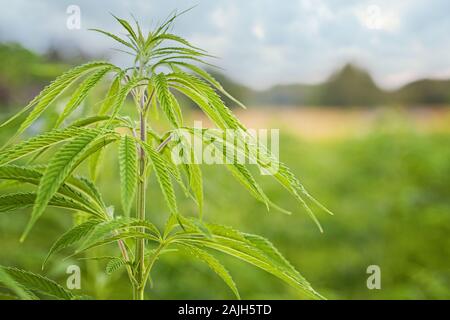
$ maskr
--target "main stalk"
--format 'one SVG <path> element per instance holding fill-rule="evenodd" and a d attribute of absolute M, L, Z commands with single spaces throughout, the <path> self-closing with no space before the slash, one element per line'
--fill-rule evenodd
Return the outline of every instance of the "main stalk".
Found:
<path fill-rule="evenodd" d="M 139 220 L 145 220 L 146 190 L 146 167 L 145 152 L 143 146 L 139 144 L 139 171 L 137 197 L 137 208 L 136 215 Z M 137 270 L 136 277 L 139 284 L 135 289 L 134 295 L 134 299 L 139 300 L 144 300 L 144 292 L 146 280 L 145 277 L 145 239 L 136 239 L 136 254 Z M 140 140 L 145 143 L 147 139 L 146 108 L 145 107 L 146 103 L 145 98 L 145 89 L 142 89 L 140 97 L 139 114 Z M 141 231 L 145 233 L 145 229 Z"/>

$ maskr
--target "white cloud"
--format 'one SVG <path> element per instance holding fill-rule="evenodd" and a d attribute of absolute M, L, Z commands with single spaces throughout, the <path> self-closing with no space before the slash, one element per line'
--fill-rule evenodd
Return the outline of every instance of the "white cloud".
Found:
<path fill-rule="evenodd" d="M 379 6 L 371 4 L 372 5 L 368 5 L 359 7 L 355 10 L 355 14 L 361 23 L 365 28 L 373 30 L 394 31 L 399 28 L 400 22 L 399 17 L 397 13 L 391 9 L 390 10 Z"/>
<path fill-rule="evenodd" d="M 265 38 L 265 31 L 262 25 L 258 23 L 256 23 L 252 26 L 251 30 L 253 34 L 257 39 L 261 40 Z"/>
<path fill-rule="evenodd" d="M 220 6 L 213 10 L 209 15 L 209 19 L 214 26 L 222 30 L 231 29 L 235 24 L 238 12 L 236 8 L 233 4 L 229 4 L 226 6 Z"/>
<path fill-rule="evenodd" d="M 82 28 L 95 27 L 120 32 L 120 28 L 110 16 L 109 11 L 129 18 L 129 13 L 134 13 L 144 26 L 153 26 L 164 19 L 175 8 L 182 10 L 198 3 L 196 8 L 178 19 L 174 31 L 196 44 L 221 57 L 216 63 L 227 70 L 228 75 L 251 86 L 259 88 L 282 82 L 315 82 L 327 78 L 330 72 L 347 61 L 355 61 L 370 70 L 381 85 L 392 87 L 420 77 L 450 77 L 450 18 L 450 0 L 412 0 L 404 1 L 382 0 L 291 0 L 287 1 L 271 0 L 165 0 L 129 0 L 125 2 L 118 0 L 101 1 L 77 0 L 82 16 Z M 65 28 L 66 7 L 74 2 L 70 0 L 13 1 L 0 0 L 0 40 L 17 41 L 34 50 L 44 51 L 51 43 L 69 48 L 78 47 L 89 53 L 103 54 L 116 44 L 111 40 L 84 30 L 71 32 Z"/>

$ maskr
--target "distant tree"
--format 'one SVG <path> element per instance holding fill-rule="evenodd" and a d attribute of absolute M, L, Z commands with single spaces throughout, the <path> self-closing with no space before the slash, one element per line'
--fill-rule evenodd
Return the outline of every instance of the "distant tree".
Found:
<path fill-rule="evenodd" d="M 323 105 L 340 106 L 359 106 L 374 105 L 382 103 L 385 101 L 385 95 L 383 91 L 378 88 L 369 73 L 351 64 L 347 64 L 340 70 L 332 75 L 328 81 L 321 86 L 320 94 L 318 103 Z"/>

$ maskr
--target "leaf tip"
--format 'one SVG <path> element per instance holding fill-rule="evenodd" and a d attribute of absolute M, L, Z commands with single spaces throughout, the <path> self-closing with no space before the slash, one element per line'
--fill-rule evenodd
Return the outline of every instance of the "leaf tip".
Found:
<path fill-rule="evenodd" d="M 19 240 L 20 243 L 22 243 L 26 240 L 27 234 L 23 233 L 25 234 L 22 234 Z"/>

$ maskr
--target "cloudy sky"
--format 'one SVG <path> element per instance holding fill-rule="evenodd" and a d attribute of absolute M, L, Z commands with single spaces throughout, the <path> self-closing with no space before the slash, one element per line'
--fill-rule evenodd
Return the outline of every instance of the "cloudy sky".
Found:
<path fill-rule="evenodd" d="M 351 61 L 368 69 L 380 85 L 387 88 L 394 88 L 421 77 L 450 78 L 450 1 L 446 0 L 232 0 L 110 0 L 106 1 L 78 0 L 39 0 L 0 0 L 0 41 L 17 41 L 34 50 L 45 51 L 49 46 L 78 47 L 91 54 L 108 52 L 116 60 L 123 59 L 108 49 L 118 46 L 96 33 L 90 32 L 86 28 L 98 27 L 116 32 L 121 32 L 108 12 L 124 17 L 134 14 L 143 25 L 152 26 L 163 19 L 174 9 L 182 10 L 197 5 L 193 10 L 179 19 L 174 30 L 196 44 L 221 57 L 218 63 L 230 77 L 255 88 L 265 88 L 278 83 L 315 83 L 326 79 L 331 72 L 346 62 Z M 78 5 L 81 11 L 81 29 L 69 30 L 66 25 L 69 15 L 66 11 L 69 5 Z"/>

